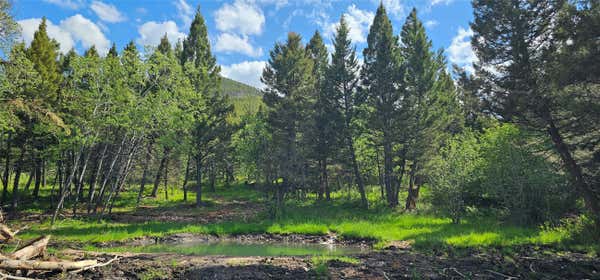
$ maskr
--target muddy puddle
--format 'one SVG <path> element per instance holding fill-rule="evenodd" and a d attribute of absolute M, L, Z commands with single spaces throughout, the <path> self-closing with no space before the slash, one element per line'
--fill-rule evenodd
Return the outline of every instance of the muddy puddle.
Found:
<path fill-rule="evenodd" d="M 361 246 L 344 245 L 334 244 L 294 243 L 285 242 L 283 243 L 255 243 L 229 241 L 205 242 L 192 241 L 191 242 L 155 244 L 151 245 L 129 246 L 106 248 L 102 251 L 112 252 L 125 251 L 139 253 L 172 253 L 197 256 L 206 256 L 255 257 L 296 256 L 324 255 L 333 256 L 346 256 L 366 253 L 370 251 L 369 247 Z"/>

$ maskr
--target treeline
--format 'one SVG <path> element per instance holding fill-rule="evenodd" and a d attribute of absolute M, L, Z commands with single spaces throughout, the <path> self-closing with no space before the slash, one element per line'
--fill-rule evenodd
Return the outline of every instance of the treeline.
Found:
<path fill-rule="evenodd" d="M 48 37 L 45 17 L 42 21 L 29 48 L 22 43 L 14 44 L 2 66 L 2 113 L 0 121 L 0 152 L 2 159 L 2 205 L 13 212 L 17 210 L 22 197 L 37 200 L 46 185 L 52 185 L 53 222 L 65 205 L 70 205 L 75 216 L 83 204 L 88 214 L 110 213 L 124 186 L 134 183 L 139 185 L 138 204 L 143 197 L 146 188 L 152 188 L 150 196 L 162 195 L 160 187 L 164 185 L 164 195 L 168 197 L 167 185 L 181 184 L 187 201 L 187 189 L 194 187 L 197 205 L 201 204 L 202 195 L 201 183 L 207 178 L 213 188 L 216 176 L 227 176 L 228 180 L 233 180 L 229 143 L 234 127 L 226 121 L 233 109 L 227 97 L 220 93 L 220 68 L 211 52 L 204 20 L 198 11 L 191 25 L 189 35 L 173 47 L 165 35 L 158 46 L 147 48 L 142 54 L 131 41 L 119 54 L 114 44 L 105 56 L 101 57 L 93 46 L 80 56 L 73 50 L 65 54 L 59 54 L 58 42 Z"/>
<path fill-rule="evenodd" d="M 263 89 L 262 103 L 254 99 L 243 100 L 234 113 L 230 100 L 220 93 L 219 69 L 210 50 L 206 26 L 198 11 L 186 39 L 172 46 L 165 36 L 159 46 L 139 52 L 132 42 L 120 53 L 113 47 L 104 58 L 92 47 L 81 56 L 73 51 L 59 55 L 57 42 L 48 38 L 44 19 L 30 46 L 14 44 L 0 71 L 0 150 L 3 206 L 16 211 L 22 198 L 37 199 L 46 184 L 53 186 L 51 207 L 55 218 L 66 205 L 92 214 L 109 212 L 126 186 L 138 186 L 138 202 L 143 198 L 144 188 L 151 187 L 151 196 L 159 195 L 160 188 L 179 184 L 186 194 L 193 186 L 197 205 L 201 205 L 202 181 L 213 188 L 217 180 L 229 182 L 242 177 L 251 185 L 255 182 L 265 190 L 278 217 L 287 198 L 304 199 L 309 193 L 324 201 L 333 199 L 334 190 L 353 189 L 363 209 L 375 200 L 390 207 L 417 208 L 422 186 L 429 187 L 432 208 L 458 222 L 468 212 L 490 212 L 504 219 L 526 224 L 557 220 L 569 214 L 585 214 L 600 226 L 600 13 L 600 2 L 592 0 L 518 1 L 473 1 L 472 46 L 477 57 L 472 74 L 453 66 L 451 73 L 442 50 L 435 51 L 415 10 L 409 14 L 400 31 L 395 33 L 383 5 L 378 6 L 361 59 L 349 37 L 349 27 L 342 15 L 332 38 L 332 54 L 317 31 L 305 44 L 299 35 L 291 32 L 285 42 L 275 43 L 262 75 Z M 6 46 L 16 25 L 2 15 L 1 45 Z M 7 5 L 0 5 L 6 15 Z"/>
<path fill-rule="evenodd" d="M 371 186 L 381 187 L 380 199 L 391 208 L 401 204 L 400 191 L 407 191 L 403 205 L 406 210 L 415 209 L 421 186 L 429 185 L 434 210 L 447 214 L 457 223 L 468 209 L 486 209 L 519 223 L 541 222 L 560 218 L 569 213 L 580 213 L 575 200 L 582 200 L 589 215 L 596 220 L 598 216 L 600 144 L 599 70 L 600 46 L 598 42 L 600 10 L 598 1 L 481 1 L 473 2 L 474 15 L 472 44 L 477 58 L 474 74 L 455 67 L 451 75 L 442 51 L 435 51 L 414 9 L 407 18 L 399 34 L 395 34 L 383 5 L 379 6 L 369 32 L 361 64 L 348 34 L 349 29 L 343 15 L 332 38 L 333 53 L 329 54 L 318 31 L 305 46 L 298 34 L 290 33 L 286 41 L 275 44 L 263 74 L 265 108 L 245 120 L 245 125 L 234 139 L 240 161 L 240 171 L 250 179 L 262 182 L 275 190 L 275 216 L 281 210 L 286 197 L 302 197 L 307 193 L 315 193 L 319 199 L 329 200 L 331 192 L 348 186 L 358 191 L 362 207 L 368 208 L 367 189 Z"/>

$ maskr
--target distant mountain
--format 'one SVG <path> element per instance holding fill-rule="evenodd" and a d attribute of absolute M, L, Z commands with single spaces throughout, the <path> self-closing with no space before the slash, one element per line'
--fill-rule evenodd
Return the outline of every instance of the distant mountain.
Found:
<path fill-rule="evenodd" d="M 222 92 L 232 97 L 256 96 L 261 96 L 262 94 L 260 90 L 254 87 L 234 80 L 225 77 L 221 77 L 221 84 Z"/>

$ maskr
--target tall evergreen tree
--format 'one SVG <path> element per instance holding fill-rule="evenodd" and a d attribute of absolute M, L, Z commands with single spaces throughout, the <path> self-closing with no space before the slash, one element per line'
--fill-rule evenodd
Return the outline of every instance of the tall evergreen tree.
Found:
<path fill-rule="evenodd" d="M 58 89 L 61 79 L 58 62 L 58 44 L 55 40 L 50 38 L 47 33 L 47 27 L 46 18 L 44 17 L 37 30 L 34 35 L 31 45 L 27 50 L 27 58 L 33 63 L 36 70 L 42 78 L 42 82 L 39 88 L 41 94 L 45 96 L 44 99 L 52 104 L 56 101 Z"/>
<path fill-rule="evenodd" d="M 0 29 L 0 48 L 6 52 L 10 47 L 18 35 L 19 31 L 19 26 L 13 18 L 11 14 L 11 10 L 12 6 L 10 0 L 0 0 L 0 26 L 3 26 Z"/>
<path fill-rule="evenodd" d="M 117 44 L 113 43 L 107 54 L 108 57 L 118 57 L 118 52 L 117 50 L 116 45 Z"/>
<path fill-rule="evenodd" d="M 397 103 L 400 98 L 400 93 L 397 87 L 398 75 L 398 45 L 397 38 L 393 35 L 392 26 L 382 3 L 378 8 L 367 38 L 367 48 L 363 49 L 364 62 L 361 74 L 363 89 L 367 95 L 367 102 L 372 109 L 369 117 L 371 126 L 376 133 L 381 135 L 381 143 L 383 147 L 384 161 L 384 182 L 388 206 L 393 207 L 398 205 L 397 190 L 398 183 L 394 177 L 394 147 L 397 136 Z"/>
<path fill-rule="evenodd" d="M 300 159 L 298 147 L 300 133 L 299 128 L 310 93 L 314 91 L 313 63 L 302 44 L 300 35 L 293 33 L 289 33 L 286 43 L 276 43 L 274 47 L 270 52 L 270 58 L 263 72 L 261 80 L 266 86 L 264 91 L 263 100 L 268 108 L 268 123 L 272 131 L 276 157 L 278 165 L 278 177 L 283 178 L 283 186 L 277 188 L 277 194 L 278 210 L 281 206 L 283 195 L 288 189 L 299 187 L 300 172 L 304 164 Z"/>
<path fill-rule="evenodd" d="M 184 72 L 188 76 L 197 95 L 192 104 L 195 108 L 195 127 L 193 135 L 195 150 L 196 172 L 196 205 L 201 206 L 201 192 L 203 162 L 216 147 L 224 145 L 223 141 L 227 142 L 231 134 L 225 120 L 233 109 L 227 97 L 220 93 L 220 67 L 216 64 L 216 59 L 212 54 L 205 22 L 198 7 L 194 20 L 193 19 L 188 37 L 184 40 L 180 60 L 184 68 Z"/>
<path fill-rule="evenodd" d="M 358 163 L 355 148 L 354 138 L 359 136 L 354 123 L 357 117 L 359 108 L 365 100 L 358 91 L 359 73 L 359 68 L 355 50 L 349 37 L 350 30 L 348 26 L 344 15 L 342 15 L 333 38 L 334 53 L 332 54 L 331 65 L 328 70 L 327 82 L 330 93 L 335 101 L 335 110 L 341 114 L 341 139 L 348 154 L 349 162 L 357 184 L 361 198 L 361 203 L 363 207 L 368 208 L 368 202 L 365 191 L 365 184 Z"/>
<path fill-rule="evenodd" d="M 157 46 L 157 50 L 163 54 L 165 55 L 169 55 L 172 51 L 171 45 L 169 41 L 166 32 L 161 39 L 159 45 Z"/>
<path fill-rule="evenodd" d="M 583 139 L 567 132 L 568 128 L 568 116 L 576 112 L 575 107 L 566 106 L 555 94 L 568 89 L 569 97 L 563 100 L 585 100 L 586 106 L 596 103 L 593 98 L 589 98 L 591 90 L 575 87 L 569 89 L 560 84 L 561 78 L 567 77 L 569 72 L 564 67 L 552 68 L 554 60 L 562 55 L 565 49 L 591 46 L 589 54 L 597 54 L 597 30 L 584 28 L 582 33 L 561 38 L 558 31 L 564 27 L 581 25 L 597 22 L 598 6 L 597 1 L 572 1 L 566 10 L 595 13 L 595 20 L 587 21 L 576 14 L 565 14 L 569 25 L 559 24 L 562 2 L 548 1 L 527 1 L 523 0 L 507 1 L 489 1 L 479 0 L 473 2 L 475 18 L 471 26 L 474 32 L 472 44 L 480 62 L 476 66 L 478 74 L 483 80 L 482 88 L 493 112 L 507 121 L 515 122 L 537 130 L 546 132 L 572 180 L 573 192 L 582 197 L 586 207 L 594 218 L 596 224 L 600 229 L 600 197 L 598 187 L 597 169 L 586 174 L 585 159 L 577 155 L 577 146 L 571 145 L 569 139 Z M 577 135 L 594 135 L 597 130 L 596 126 L 582 126 Z M 598 75 L 590 68 L 584 67 L 591 76 L 585 74 L 580 77 L 597 81 Z M 598 148 L 591 148 L 593 154 L 598 154 Z M 593 140 L 586 143 L 591 147 L 595 147 Z M 572 61 L 558 64 L 566 66 Z M 593 114 L 582 114 L 595 118 Z M 575 43 L 577 46 L 569 47 Z"/>
<path fill-rule="evenodd" d="M 310 147 L 312 158 L 316 159 L 318 167 L 318 174 L 319 181 L 318 196 L 321 200 L 324 194 L 327 200 L 330 200 L 330 191 L 328 181 L 328 162 L 337 144 L 337 139 L 335 126 L 336 122 L 339 117 L 334 105 L 335 101 L 327 87 L 328 52 L 320 34 L 317 30 L 306 47 L 309 56 L 313 62 L 313 75 L 315 79 L 314 95 L 312 96 L 309 121 L 304 123 L 308 126 L 305 139 Z"/>

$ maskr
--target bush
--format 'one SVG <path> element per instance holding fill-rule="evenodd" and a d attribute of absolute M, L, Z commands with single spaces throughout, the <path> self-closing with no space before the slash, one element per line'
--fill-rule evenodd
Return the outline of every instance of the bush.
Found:
<path fill-rule="evenodd" d="M 479 148 L 475 134 L 471 132 L 466 132 L 449 140 L 446 146 L 442 148 L 438 156 L 433 159 L 430 163 L 429 169 L 430 171 L 429 175 L 431 184 L 431 199 L 435 210 L 450 217 L 454 223 L 459 223 L 465 211 L 465 194 L 471 184 L 478 180 L 477 170 L 481 164 L 481 160 L 479 152 Z"/>
<path fill-rule="evenodd" d="M 494 199 L 504 218 L 518 224 L 526 225 L 532 223 L 537 224 L 547 221 L 557 221 L 575 201 L 568 191 L 568 182 L 565 177 L 557 172 L 554 164 L 541 155 L 534 152 L 545 149 L 539 144 L 532 144 L 538 142 L 534 135 L 530 135 L 513 125 L 504 124 L 485 131 L 481 138 L 481 155 L 484 160 L 481 169 L 481 193 Z"/>
<path fill-rule="evenodd" d="M 513 125 L 503 124 L 486 129 L 482 135 L 468 131 L 449 140 L 438 156 L 431 161 L 428 174 L 432 189 L 432 204 L 435 210 L 448 216 L 457 224 L 468 206 L 479 208 L 496 213 L 500 218 L 522 225 L 537 224 L 547 221 L 557 221 L 576 204 L 565 176 L 557 172 L 554 163 L 534 151 L 544 150 L 541 144 L 536 144 L 538 139 L 528 135 Z"/>

